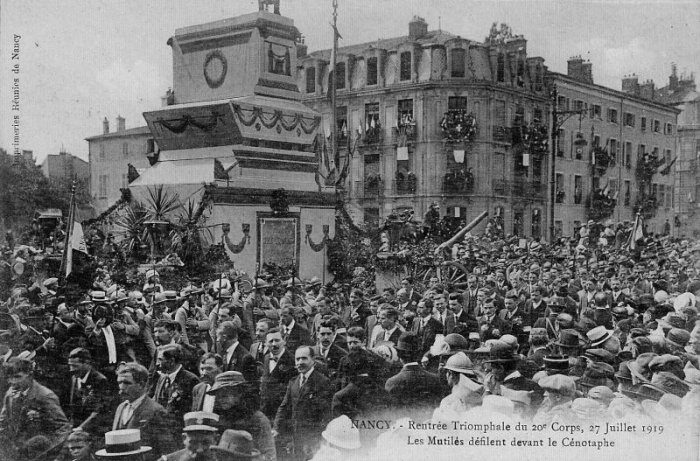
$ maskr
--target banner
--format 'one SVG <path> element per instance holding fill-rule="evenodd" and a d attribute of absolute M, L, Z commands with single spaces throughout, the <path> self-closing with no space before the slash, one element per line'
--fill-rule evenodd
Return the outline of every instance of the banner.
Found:
<path fill-rule="evenodd" d="M 88 255 L 88 251 L 81 224 L 78 222 L 73 222 L 72 232 L 69 241 L 70 245 L 65 251 L 67 252 L 66 269 L 66 277 L 72 272 L 73 260 L 73 251 L 78 251 Z"/>

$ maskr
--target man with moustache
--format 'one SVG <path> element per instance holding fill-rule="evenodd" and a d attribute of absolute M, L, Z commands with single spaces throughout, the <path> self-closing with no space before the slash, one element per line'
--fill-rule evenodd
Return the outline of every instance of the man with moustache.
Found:
<path fill-rule="evenodd" d="M 262 319 L 257 322 L 255 330 L 255 342 L 253 342 L 249 351 L 257 364 L 261 366 L 266 354 L 270 353 L 266 344 L 266 338 L 269 331 L 272 327 L 272 321 L 268 319 Z"/>
<path fill-rule="evenodd" d="M 331 320 L 324 320 L 319 327 L 318 336 L 318 343 L 314 348 L 314 353 L 317 361 L 323 361 L 327 371 L 327 375 L 332 382 L 336 382 L 341 360 L 347 355 L 348 352 L 335 343 L 336 331 L 337 326 L 335 321 Z"/>
<path fill-rule="evenodd" d="M 119 390 L 119 398 L 123 401 L 116 410 L 111 430 L 132 429 L 139 429 L 141 433 L 141 438 L 143 445 L 152 447 L 153 459 L 163 454 L 174 452 L 177 445 L 172 435 L 172 427 L 176 426 L 165 409 L 147 395 L 148 387 L 148 370 L 140 364 L 132 362 L 120 366 L 117 371 L 117 382 Z"/>
<path fill-rule="evenodd" d="M 211 352 L 203 355 L 199 360 L 200 383 L 195 386 L 192 391 L 192 404 L 191 411 L 198 411 L 213 412 L 214 404 L 214 396 L 206 394 L 211 388 L 214 383 L 215 379 L 223 370 L 223 358 L 219 355 Z"/>
<path fill-rule="evenodd" d="M 276 415 L 277 410 L 283 399 L 289 382 L 297 373 L 294 364 L 294 356 L 286 347 L 286 343 L 279 328 L 274 328 L 267 333 L 266 343 L 269 353 L 265 356 L 262 369 L 260 392 L 261 402 L 261 411 L 272 421 Z"/>
<path fill-rule="evenodd" d="M 192 392 L 194 387 L 199 381 L 195 375 L 184 369 L 182 363 L 183 353 L 180 345 L 168 345 L 160 348 L 158 352 L 157 368 L 159 376 L 157 380 L 152 383 L 149 395 L 159 404 L 164 407 L 173 418 L 173 421 L 181 422 L 184 414 L 190 410 L 192 405 Z"/>

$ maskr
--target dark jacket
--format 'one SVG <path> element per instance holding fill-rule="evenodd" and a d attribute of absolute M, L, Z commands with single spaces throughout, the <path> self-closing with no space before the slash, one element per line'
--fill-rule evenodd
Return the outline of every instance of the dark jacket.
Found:
<path fill-rule="evenodd" d="M 122 424 L 121 419 L 121 415 L 127 401 L 121 403 L 116 410 L 111 430 L 128 429 L 140 429 L 141 433 L 141 445 L 152 447 L 152 454 L 151 459 L 156 459 L 162 455 L 173 452 L 181 444 L 180 433 L 173 434 L 173 420 L 164 408 L 146 395 L 144 399 L 141 403 L 134 411 L 130 419 L 126 425 Z"/>
<path fill-rule="evenodd" d="M 419 339 L 420 349 L 420 355 L 425 354 L 433 344 L 437 334 L 442 334 L 443 327 L 440 322 L 431 316 L 424 328 L 421 328 L 421 318 L 418 317 L 414 318 L 411 331 L 417 335 Z"/>
<path fill-rule="evenodd" d="M 304 386 L 300 386 L 300 378 L 299 374 L 289 382 L 284 398 L 277 412 L 273 427 L 281 434 L 290 434 L 294 437 L 295 446 L 306 439 L 310 441 L 317 440 L 329 421 L 332 394 L 329 379 L 314 369 Z"/>
<path fill-rule="evenodd" d="M 413 414 L 422 410 L 430 410 L 430 415 L 435 408 L 440 405 L 441 399 L 445 396 L 446 392 L 438 376 L 428 372 L 419 363 L 410 363 L 403 366 L 398 374 L 388 379 L 385 384 L 385 389 L 389 394 L 392 407 L 396 410 L 403 414 L 406 412 Z"/>
<path fill-rule="evenodd" d="M 0 453 L 7 449 L 6 453 L 12 453 L 14 449 L 20 449 L 30 439 L 36 436 L 46 436 L 53 446 L 61 442 L 70 434 L 71 426 L 60 405 L 59 400 L 55 393 L 34 380 L 24 396 L 14 397 L 11 388 L 5 395 L 0 416 Z"/>
<path fill-rule="evenodd" d="M 289 382 L 298 374 L 295 365 L 294 355 L 286 348 L 274 369 L 270 373 L 270 354 L 266 356 L 263 363 L 260 389 L 261 405 L 261 410 L 269 419 L 274 420 L 278 409 L 284 398 Z"/>
<path fill-rule="evenodd" d="M 101 434 L 107 431 L 111 422 L 112 411 L 116 405 L 110 391 L 110 386 L 106 377 L 95 370 L 90 370 L 86 382 L 78 388 L 77 381 L 78 377 L 73 377 L 71 381 L 71 389 L 68 403 L 66 407 L 68 419 L 74 427 L 79 426 L 87 432 Z"/>
<path fill-rule="evenodd" d="M 164 389 L 165 380 L 168 375 L 161 375 L 150 384 L 149 396 L 165 409 L 181 427 L 183 423 L 183 415 L 191 410 L 192 404 L 193 389 L 199 382 L 198 377 L 183 368 L 178 371 L 174 380 L 170 385 L 168 389 Z"/>

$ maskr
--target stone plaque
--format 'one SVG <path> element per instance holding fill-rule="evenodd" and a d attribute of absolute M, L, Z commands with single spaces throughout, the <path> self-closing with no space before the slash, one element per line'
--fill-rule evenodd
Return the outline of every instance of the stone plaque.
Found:
<path fill-rule="evenodd" d="M 259 260 L 261 267 L 265 264 L 275 264 L 284 267 L 297 262 L 298 234 L 298 218 L 294 217 L 290 218 L 260 218 L 260 241 Z"/>

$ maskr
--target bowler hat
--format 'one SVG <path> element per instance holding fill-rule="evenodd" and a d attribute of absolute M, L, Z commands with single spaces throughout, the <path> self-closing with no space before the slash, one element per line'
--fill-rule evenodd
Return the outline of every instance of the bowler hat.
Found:
<path fill-rule="evenodd" d="M 489 359 L 484 361 L 484 363 L 493 363 L 514 362 L 518 360 L 518 357 L 514 356 L 512 348 L 506 343 L 499 342 L 492 346 L 489 352 Z"/>
<path fill-rule="evenodd" d="M 256 458 L 260 457 L 260 452 L 254 446 L 253 438 L 249 432 L 240 430 L 227 429 L 222 435 L 217 447 L 212 447 L 213 451 L 217 451 L 216 449 L 224 450 L 228 453 L 232 453 L 231 459 L 248 458 Z M 229 458 L 223 457 L 219 459 L 227 459 Z"/>

